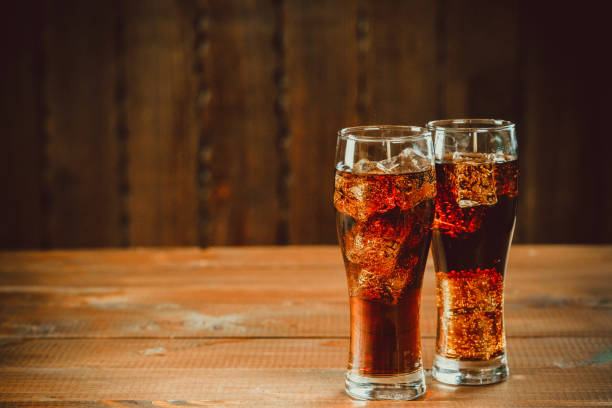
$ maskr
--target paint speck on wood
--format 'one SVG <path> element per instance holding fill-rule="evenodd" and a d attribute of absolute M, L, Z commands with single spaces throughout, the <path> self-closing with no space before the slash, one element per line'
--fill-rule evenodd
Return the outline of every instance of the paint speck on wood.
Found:
<path fill-rule="evenodd" d="M 167 351 L 164 347 L 153 347 L 155 348 L 150 348 L 143 350 L 142 349 L 139 353 L 143 355 L 165 355 Z"/>

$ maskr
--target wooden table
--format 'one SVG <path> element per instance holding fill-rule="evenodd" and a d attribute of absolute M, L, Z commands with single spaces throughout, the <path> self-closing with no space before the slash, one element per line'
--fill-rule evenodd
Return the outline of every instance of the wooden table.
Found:
<path fill-rule="evenodd" d="M 0 253 L 0 405 L 5 406 L 230 406 L 261 407 L 268 406 L 344 407 L 365 405 L 348 399 L 343 389 L 348 342 L 348 298 L 339 248 L 335 247 L 92 250 Z M 454 387 L 443 385 L 427 377 L 428 391 L 422 400 L 410 403 L 376 403 L 372 405 L 473 406 L 610 406 L 612 399 L 612 246 L 516 246 L 512 249 L 506 288 L 506 319 L 511 377 L 505 382 L 494 386 Z M 422 306 L 422 327 L 425 368 L 431 368 L 435 330 L 433 275 L 431 261 L 426 272 Z"/>

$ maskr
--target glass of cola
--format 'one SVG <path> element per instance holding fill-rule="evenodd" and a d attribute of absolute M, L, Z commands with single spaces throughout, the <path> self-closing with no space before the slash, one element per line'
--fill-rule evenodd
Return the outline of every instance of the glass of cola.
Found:
<path fill-rule="evenodd" d="M 435 175 L 431 134 L 425 128 L 410 126 L 367 126 L 342 129 L 337 138 L 334 204 L 336 209 L 337 231 L 346 271 L 350 301 L 350 350 L 345 386 L 346 391 L 352 398 L 368 400 L 407 400 L 418 398 L 426 391 L 422 365 L 419 323 L 419 312 L 422 280 L 430 243 L 434 211 Z"/>
<path fill-rule="evenodd" d="M 509 375 L 506 356 L 503 308 L 504 281 L 508 254 L 515 224 L 518 192 L 518 174 L 517 145 L 514 124 L 505 120 L 483 119 L 459 119 L 431 121 L 427 126 L 434 136 L 437 192 L 433 233 L 433 252 L 436 275 L 436 294 L 438 314 L 436 349 L 432 371 L 434 378 L 446 384 L 490 384 L 502 381 Z"/>

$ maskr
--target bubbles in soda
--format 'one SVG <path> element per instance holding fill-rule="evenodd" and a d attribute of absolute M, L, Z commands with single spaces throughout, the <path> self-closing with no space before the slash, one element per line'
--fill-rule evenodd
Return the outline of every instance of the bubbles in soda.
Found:
<path fill-rule="evenodd" d="M 504 354 L 505 340 L 503 324 L 503 286 L 507 254 L 513 232 L 516 212 L 518 191 L 518 161 L 509 157 L 475 153 L 466 153 L 443 158 L 442 163 L 436 163 L 437 194 L 433 236 L 433 250 L 436 273 L 438 317 L 437 353 L 447 358 L 466 360 L 488 360 Z"/>
<path fill-rule="evenodd" d="M 398 173 L 403 167 L 390 160 L 382 164 L 368 167 L 368 173 L 337 171 L 335 178 L 334 205 L 337 210 L 337 228 L 346 269 L 351 300 L 351 342 L 350 369 L 361 375 L 395 375 L 413 372 L 420 367 L 419 310 L 421 283 L 431 236 L 433 217 L 435 189 L 435 178 L 432 166 L 423 171 Z M 410 165 L 414 165 L 415 159 L 411 158 Z"/>

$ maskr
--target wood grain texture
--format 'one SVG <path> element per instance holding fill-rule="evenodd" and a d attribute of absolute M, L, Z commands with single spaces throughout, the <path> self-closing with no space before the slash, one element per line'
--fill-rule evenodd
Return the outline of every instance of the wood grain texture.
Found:
<path fill-rule="evenodd" d="M 308 251 L 296 246 L 283 249 L 261 248 L 242 249 L 218 248 L 202 251 L 196 249 L 14 253 L 0 255 L 2 295 L 6 302 L 0 310 L 0 336 L 53 337 L 128 337 L 161 338 L 170 336 L 192 338 L 203 337 L 347 337 L 349 325 L 345 277 L 339 248 L 312 247 Z M 506 288 L 506 319 L 509 336 L 595 336 L 612 334 L 612 318 L 609 307 L 612 288 L 609 280 L 602 281 L 601 276 L 612 269 L 612 250 L 608 247 L 566 247 L 567 251 L 554 247 L 515 247 L 511 252 Z M 431 260 L 427 267 L 422 295 L 422 336 L 435 337 L 435 307 L 434 276 Z"/>
<path fill-rule="evenodd" d="M 336 239 L 334 213 L 332 202 L 335 147 L 337 133 L 341 128 L 357 124 L 357 52 L 356 29 L 357 6 L 355 2 L 343 0 L 323 3 L 287 0 L 284 7 L 286 63 L 288 81 L 289 163 L 291 178 L 288 189 L 289 205 L 288 231 L 290 244 L 335 243 Z"/>
<path fill-rule="evenodd" d="M 0 404 L 4 406 L 256 406 L 353 407 L 342 387 L 348 344 L 347 299 L 340 253 L 337 247 L 248 248 L 97 250 L 31 252 L 0 252 L 0 391 Z M 427 378 L 428 392 L 420 404 L 428 406 L 606 406 L 612 398 L 612 345 L 609 272 L 612 268 L 612 246 L 513 246 L 506 289 L 506 319 L 511 377 L 500 385 L 484 387 L 447 387 Z M 431 368 L 434 347 L 433 272 L 429 264 L 424 282 L 422 315 L 424 367 Z"/>
<path fill-rule="evenodd" d="M 457 0 L 447 0 L 439 12 L 444 14 L 444 70 L 441 74 L 445 84 L 443 116 L 450 118 L 465 117 L 500 117 L 515 122 L 519 120 L 520 81 L 518 17 L 518 1 L 492 2 L 484 0 L 479 0 L 466 7 L 464 2 Z"/>
<path fill-rule="evenodd" d="M 184 337 L 330 337 L 346 337 L 348 332 L 348 313 L 345 278 L 339 248 L 309 248 L 290 247 L 283 249 L 262 248 L 242 249 L 218 248 L 202 251 L 194 249 L 155 250 L 4 253 L 0 255 L 2 295 L 5 302 L 0 311 L 0 335 L 35 337 L 141 337 L 145 338 Z M 509 336 L 594 336 L 611 334 L 610 281 L 600 278 L 612 269 L 612 250 L 608 247 L 527 247 L 515 246 L 511 252 L 506 289 L 506 317 Z M 433 273 L 430 261 L 425 275 L 422 306 L 422 335 L 428 338 L 435 335 L 435 307 Z"/>
<path fill-rule="evenodd" d="M 267 368 L 288 369 L 327 369 L 345 366 L 349 343 L 349 339 L 297 339 L 293 338 L 277 339 L 238 339 L 234 338 L 214 339 L 33 339 L 5 338 L 0 341 L 2 353 L 2 368 L 16 368 L 33 369 L 44 367 L 51 369 L 84 367 L 102 369 L 177 369 L 184 368 L 205 369 L 263 369 Z M 550 368 L 567 369 L 579 366 L 598 368 L 611 368 L 612 357 L 604 355 L 612 346 L 612 339 L 608 337 L 560 338 L 510 338 L 508 354 L 512 356 L 512 369 L 535 369 Z M 433 362 L 435 339 L 428 338 L 423 341 L 424 367 L 430 368 Z"/>
<path fill-rule="evenodd" d="M 221 2 L 210 2 L 205 22 L 208 34 L 207 39 L 201 44 L 206 88 L 201 96 L 206 102 L 203 111 L 203 130 L 207 143 L 202 154 L 210 158 L 208 169 L 200 175 L 207 185 L 210 214 L 215 214 L 209 221 L 207 242 L 213 242 L 218 245 L 239 244 L 276 244 L 276 225 L 278 220 L 277 177 L 282 177 L 279 173 L 279 159 L 276 151 L 277 135 L 275 66 L 274 29 L 274 5 L 272 1 L 265 0 L 252 2 L 237 1 Z"/>
<path fill-rule="evenodd" d="M 602 158 L 602 153 L 612 150 L 612 141 L 602 129 L 606 126 L 603 111 L 608 109 L 609 81 L 600 80 L 610 68 L 608 63 L 592 65 L 587 72 L 581 73 L 584 68 L 583 61 L 600 52 L 599 44 L 590 40 L 604 34 L 604 15 L 587 8 L 575 8 L 567 5 L 553 9 L 540 5 L 534 7 L 526 2 L 521 2 L 523 13 L 522 25 L 523 41 L 523 66 L 525 102 L 522 122 L 528 138 L 522 147 L 521 155 L 525 158 L 521 170 L 525 192 L 524 205 L 518 209 L 526 216 L 521 221 L 529 232 L 525 239 L 530 241 L 565 242 L 609 242 L 612 238 L 612 220 L 606 216 L 612 209 L 612 181 L 605 175 L 612 174 L 612 162 Z M 550 19 L 551 25 L 545 29 L 540 23 L 543 18 Z M 546 151 L 554 154 L 554 160 L 545 160 Z M 575 27 L 570 31 L 564 29 L 569 23 Z M 529 163 L 548 163 L 536 167 Z M 580 141 L 585 139 L 589 141 L 586 145 Z"/>
<path fill-rule="evenodd" d="M 3 60 L 0 66 L 0 81 L 2 89 L 0 100 L 1 147 L 0 152 L 0 186 L 2 193 L 0 206 L 0 248 L 39 248 L 48 244 L 45 220 L 45 192 L 43 181 L 45 166 L 44 154 L 46 141 L 43 130 L 45 118 L 44 106 L 41 94 L 44 53 L 41 45 L 43 33 L 43 13 L 36 0 L 3 4 L 3 21 L 0 25 L 0 42 Z"/>
<path fill-rule="evenodd" d="M 426 122 L 436 117 L 436 56 L 437 52 L 436 29 L 437 2 L 427 0 L 407 2 L 399 2 L 390 0 L 380 1 L 364 1 L 363 10 L 364 37 L 361 45 L 365 54 L 365 99 L 365 114 L 361 121 L 365 124 L 390 124 L 423 126 Z"/>
<path fill-rule="evenodd" d="M 200 286 L 190 289 L 178 288 L 170 293 L 164 289 L 124 289 L 90 288 L 84 289 L 64 288 L 53 290 L 34 288 L 16 288 L 2 295 L 10 304 L 0 309 L 0 337 L 13 336 L 62 338 L 78 336 L 91 337 L 120 337 L 153 338 L 174 336 L 184 338 L 217 337 L 348 337 L 349 320 L 344 287 L 338 287 L 340 295 L 318 294 L 313 290 L 265 289 L 251 291 L 226 289 L 212 291 Z M 540 293 L 531 297 L 508 296 L 505 315 L 509 336 L 579 336 L 612 335 L 612 317 L 608 311 L 610 299 L 605 297 L 595 298 L 554 296 Z M 423 296 L 421 333 L 425 337 L 435 337 L 436 312 L 433 295 L 427 293 Z M 269 297 L 264 302 L 258 297 L 263 295 Z"/>
<path fill-rule="evenodd" d="M 116 131 L 115 90 L 117 71 L 114 35 L 118 17 L 116 9 L 100 1 L 90 3 L 71 1 L 60 9 L 51 3 L 46 4 L 45 55 L 45 97 L 49 108 L 47 157 L 48 173 L 45 180 L 49 191 L 49 244 L 54 247 L 120 245 L 119 215 L 120 203 L 118 184 L 118 156 Z"/>
<path fill-rule="evenodd" d="M 321 2 L 302 0 L 207 1 L 187 0 L 55 2 L 29 0 L 7 4 L 2 15 L 1 109 L 0 248 L 33 248 L 122 245 L 199 245 L 335 243 L 331 195 L 335 132 L 343 126 L 376 122 L 420 124 L 429 119 L 463 116 L 497 116 L 517 122 L 520 152 L 521 188 L 515 242 L 612 243 L 612 178 L 612 163 L 603 152 L 612 151 L 612 139 L 606 135 L 610 64 L 601 56 L 607 14 L 595 5 L 560 5 L 554 8 L 524 0 L 492 2 L 370 0 Z"/>
<path fill-rule="evenodd" d="M 348 340 L 300 339 L 145 340 L 75 340 L 40 340 L 5 342 L 0 347 L 3 357 L 0 367 L 0 377 L 11 380 L 0 382 L 0 401 L 55 400 L 147 399 L 164 400 L 203 400 L 225 406 L 240 402 L 294 402 L 298 404 L 313 401 L 342 406 L 350 401 L 342 389 L 348 346 Z M 540 339 L 509 339 L 508 346 L 512 375 L 505 383 L 490 387 L 448 387 L 435 382 L 428 376 L 428 391 L 422 403 L 433 406 L 439 402 L 469 401 L 473 402 L 506 403 L 529 401 L 535 405 L 560 398 L 583 403 L 602 402 L 611 397 L 612 388 L 606 376 L 612 371 L 612 361 L 609 355 L 612 345 L 610 338 L 544 338 Z M 434 338 L 423 341 L 424 367 L 432 367 Z M 79 387 L 65 387 L 72 383 Z M 129 381 L 138 377 L 141 381 Z"/>
<path fill-rule="evenodd" d="M 128 159 L 129 204 L 129 242 L 133 245 L 192 245 L 197 243 L 198 222 L 197 197 L 197 149 L 198 139 L 196 121 L 197 84 L 194 71 L 195 59 L 195 31 L 193 22 L 196 12 L 194 1 L 161 0 L 157 1 L 136 0 L 121 3 L 125 47 L 126 108 Z"/>

